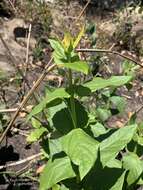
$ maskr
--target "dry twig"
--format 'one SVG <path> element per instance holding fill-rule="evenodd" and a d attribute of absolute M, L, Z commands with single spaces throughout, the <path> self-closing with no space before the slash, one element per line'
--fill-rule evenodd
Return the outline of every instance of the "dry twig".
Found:
<path fill-rule="evenodd" d="M 7 133 L 11 128 L 15 121 L 19 113 L 23 108 L 30 98 L 31 96 L 37 88 L 41 83 L 42 81 L 48 73 L 56 67 L 56 65 L 52 64 L 54 65 L 49 66 L 52 61 L 52 58 L 46 66 L 43 72 L 37 80 L 33 86 L 27 94 L 26 96 L 21 103 L 19 107 L 15 113 L 13 117 L 5 130 L 0 137 L 0 143 L 2 142 Z"/>
<path fill-rule="evenodd" d="M 26 61 L 25 61 L 27 65 L 29 58 L 29 49 L 30 43 L 31 31 L 32 25 L 30 23 L 29 28 L 29 30 L 27 40 L 26 54 Z M 26 67 L 27 67 L 27 66 L 26 65 Z"/>
<path fill-rule="evenodd" d="M 111 54 L 115 54 L 128 60 L 135 63 L 136 64 L 142 67 L 143 67 L 143 64 L 140 62 L 136 60 L 131 58 L 131 57 L 124 55 L 116 51 L 101 49 L 76 49 L 77 52 L 89 52 L 102 53 Z"/>
<path fill-rule="evenodd" d="M 34 155 L 33 155 L 24 159 L 20 160 L 19 161 L 8 164 L 7 164 L 0 166 L 0 170 L 3 169 L 8 168 L 6 167 L 11 167 L 26 163 L 27 162 L 38 158 L 42 156 L 43 154 L 44 153 L 39 153 Z"/>
<path fill-rule="evenodd" d="M 91 1 L 92 0 L 88 0 L 86 4 L 81 11 L 75 22 L 78 22 L 84 13 L 86 9 Z"/>

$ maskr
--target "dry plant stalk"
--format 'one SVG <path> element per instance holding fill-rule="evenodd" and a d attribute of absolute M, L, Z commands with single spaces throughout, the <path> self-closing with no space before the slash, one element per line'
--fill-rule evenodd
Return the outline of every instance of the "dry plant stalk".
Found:
<path fill-rule="evenodd" d="M 54 65 L 49 66 L 52 61 L 52 58 L 46 66 L 43 72 L 37 80 L 31 89 L 21 103 L 14 115 L 12 119 L 8 125 L 5 130 L 0 137 L 0 143 L 2 142 L 7 133 L 11 128 L 15 121 L 19 113 L 24 107 L 26 103 L 27 103 L 31 96 L 37 88 L 48 73 L 53 70 L 56 66 L 57 65 L 52 64 Z"/>

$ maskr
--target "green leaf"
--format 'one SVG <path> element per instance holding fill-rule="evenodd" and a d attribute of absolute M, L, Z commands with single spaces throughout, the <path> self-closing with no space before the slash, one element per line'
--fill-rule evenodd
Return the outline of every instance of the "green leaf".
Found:
<path fill-rule="evenodd" d="M 65 158 L 60 158 L 53 160 L 55 161 L 49 160 L 42 173 L 40 177 L 40 190 L 47 190 L 49 189 L 59 182 L 68 178 L 72 178 L 75 177 L 75 174 L 72 168 L 70 160 L 68 157 L 63 157 Z"/>
<path fill-rule="evenodd" d="M 106 139 L 101 142 L 100 147 L 101 161 L 104 167 L 108 162 L 113 159 L 118 155 L 119 151 L 123 149 L 131 140 L 132 139 L 135 132 L 137 128 L 137 125 L 131 125 L 119 129 Z"/>
<path fill-rule="evenodd" d="M 143 122 L 142 122 L 140 123 L 139 123 L 138 127 L 138 131 L 140 136 L 143 137 Z"/>
<path fill-rule="evenodd" d="M 65 56 L 64 58 L 59 56 L 57 53 L 58 52 L 53 52 L 53 54 L 54 62 L 57 66 L 62 67 L 60 66 L 68 62 L 66 55 Z"/>
<path fill-rule="evenodd" d="M 53 107 L 49 109 L 51 113 L 51 109 L 52 111 L 52 117 L 48 118 L 50 119 L 50 124 L 55 128 L 62 134 L 66 134 L 71 131 L 74 127 L 73 123 L 69 109 L 70 109 L 70 100 L 68 99 L 66 99 L 67 105 L 68 103 L 68 108 L 66 107 L 62 107 L 62 104 L 58 105 L 60 106 Z M 75 100 L 75 109 L 76 113 L 77 125 L 79 128 L 83 128 L 87 125 L 88 121 L 88 115 L 85 109 L 85 108 L 79 101 Z"/>
<path fill-rule="evenodd" d="M 55 106 L 55 104 L 58 103 L 58 104 L 62 102 L 58 101 L 56 102 L 56 100 L 61 99 L 61 100 L 65 98 L 69 98 L 71 96 L 66 92 L 65 88 L 58 88 L 52 92 L 48 93 L 45 98 L 44 97 L 42 101 L 41 99 L 41 101 L 38 105 L 34 107 L 30 114 L 29 114 L 27 119 L 29 120 L 32 116 L 37 114 L 40 113 L 46 106 L 51 107 L 50 106 Z M 49 106 L 47 105 L 49 104 Z"/>
<path fill-rule="evenodd" d="M 58 139 L 49 139 L 49 144 L 50 156 L 54 156 L 53 155 L 58 153 L 62 151 L 61 140 L 61 138 L 56 138 Z"/>
<path fill-rule="evenodd" d="M 129 171 L 127 178 L 127 182 L 129 186 L 130 185 L 134 183 L 139 178 L 143 171 L 143 164 L 139 157 L 136 154 L 132 153 L 128 153 L 128 155 L 125 155 L 123 158 L 123 166 L 126 170 L 130 170 Z"/>
<path fill-rule="evenodd" d="M 89 120 L 88 115 L 88 114 L 85 108 L 80 102 L 75 99 L 74 98 L 75 104 L 75 109 L 76 113 L 77 125 L 78 128 L 82 128 L 86 127 L 86 126 L 88 122 L 88 118 Z"/>
<path fill-rule="evenodd" d="M 70 133 L 63 137 L 63 138 L 61 141 L 63 149 L 63 150 L 70 158 L 74 164 L 79 166 L 79 168 L 80 178 L 83 179 L 93 166 L 97 158 L 97 154 L 99 145 L 99 143 L 88 135 L 81 129 L 74 129 L 76 130 L 72 130 Z"/>
<path fill-rule="evenodd" d="M 74 128 L 70 113 L 69 112 L 68 108 L 65 108 L 61 109 L 62 110 L 56 112 L 52 119 L 52 121 L 54 128 L 62 134 L 66 134 L 72 130 Z"/>
<path fill-rule="evenodd" d="M 74 48 L 76 48 L 79 43 L 81 39 L 84 34 L 85 28 L 85 27 L 84 25 L 81 29 L 81 30 L 78 35 L 74 42 L 73 47 Z"/>
<path fill-rule="evenodd" d="M 41 100 L 41 102 L 33 108 L 31 112 L 30 113 L 29 115 L 28 113 L 27 122 L 29 120 L 35 115 L 39 113 L 44 109 L 46 105 L 45 106 L 45 101 L 43 100 Z"/>
<path fill-rule="evenodd" d="M 68 63 L 64 63 L 59 65 L 61 68 L 61 66 L 67 68 L 80 72 L 81 72 L 87 75 L 89 71 L 89 67 L 87 63 L 88 62 L 82 61 L 74 61 L 76 62 Z"/>
<path fill-rule="evenodd" d="M 83 181 L 83 185 L 85 186 L 84 190 L 108 190 L 112 188 L 117 182 L 121 176 L 123 174 L 124 170 L 119 168 L 110 168 L 106 167 L 102 168 L 101 164 L 98 158 L 97 160 L 94 167 L 84 179 Z M 119 183 L 117 184 L 121 185 Z M 120 190 L 120 185 L 119 187 Z"/>
<path fill-rule="evenodd" d="M 33 118 L 31 119 L 32 125 L 34 128 L 40 128 L 41 126 L 41 124 L 37 119 Z"/>
<path fill-rule="evenodd" d="M 60 185 L 57 184 L 53 186 L 52 189 L 53 190 L 61 190 Z"/>
<path fill-rule="evenodd" d="M 58 88 L 56 89 L 52 92 L 46 95 L 46 98 L 42 101 L 45 101 L 46 105 L 48 104 L 52 104 L 50 103 L 56 100 L 56 99 L 60 99 L 69 98 L 70 96 L 70 95 L 66 90 L 65 88 Z"/>
<path fill-rule="evenodd" d="M 110 100 L 113 104 L 114 105 L 115 105 L 119 112 L 123 112 L 125 108 L 125 104 L 126 104 L 125 98 L 117 96 L 112 96 L 110 99 Z"/>
<path fill-rule="evenodd" d="M 118 179 L 116 183 L 114 184 L 112 188 L 109 189 L 111 190 L 122 190 L 123 188 L 124 180 L 126 172 L 126 170 Z"/>
<path fill-rule="evenodd" d="M 29 134 L 31 135 L 28 135 L 27 140 L 27 141 L 31 143 L 36 141 L 40 139 L 39 138 L 43 135 L 44 132 L 48 132 L 46 128 L 42 127 L 39 127 L 41 128 L 38 128 L 34 130 Z"/>
<path fill-rule="evenodd" d="M 89 96 L 91 93 L 90 89 L 81 85 L 75 85 L 74 88 L 75 94 L 76 94 L 80 97 Z"/>
<path fill-rule="evenodd" d="M 96 123 L 95 125 L 91 124 L 90 127 L 92 132 L 95 138 L 96 137 L 97 137 L 108 132 L 108 130 L 106 130 L 106 128 L 100 123 Z"/>
<path fill-rule="evenodd" d="M 66 50 L 67 52 L 71 45 L 71 48 L 73 45 L 73 39 L 70 33 L 68 32 L 66 32 L 64 36 L 63 42 L 62 42 L 65 50 Z M 72 48 L 72 49 L 73 49 L 74 48 Z"/>
<path fill-rule="evenodd" d="M 88 88 L 93 92 L 97 91 L 98 90 L 102 89 L 106 87 L 116 87 L 121 86 L 129 82 L 132 78 L 131 76 L 112 76 L 112 77 L 108 79 L 104 79 L 99 77 L 95 77 L 92 81 L 88 82 L 83 85 L 84 86 Z"/>
<path fill-rule="evenodd" d="M 65 102 L 62 102 L 62 103 L 48 108 L 48 112 L 49 112 L 48 116 L 48 120 L 51 126 L 53 125 L 52 119 L 56 113 L 57 112 L 68 107 L 66 106 Z"/>
<path fill-rule="evenodd" d="M 112 115 L 110 111 L 110 110 L 105 109 L 101 108 L 99 108 L 95 111 L 97 111 L 97 115 L 99 119 L 103 122 L 104 122 Z"/>
<path fill-rule="evenodd" d="M 139 145 L 143 146 L 143 137 L 142 136 L 138 136 L 138 139 L 137 140 Z"/>
<path fill-rule="evenodd" d="M 142 175 L 138 182 L 136 183 L 139 185 L 143 185 L 143 173 Z"/>
<path fill-rule="evenodd" d="M 116 159 L 112 159 L 114 160 L 110 160 L 107 164 L 107 167 L 110 168 L 122 168 L 122 162 Z"/>
<path fill-rule="evenodd" d="M 47 41 L 49 41 L 51 46 L 54 50 L 56 53 L 56 55 L 62 59 L 63 58 L 65 58 L 64 46 L 63 48 L 62 43 L 55 39 L 50 39 Z"/>

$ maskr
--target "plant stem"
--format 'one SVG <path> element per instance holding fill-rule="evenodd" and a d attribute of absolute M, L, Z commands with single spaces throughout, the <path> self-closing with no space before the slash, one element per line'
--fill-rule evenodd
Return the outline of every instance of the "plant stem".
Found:
<path fill-rule="evenodd" d="M 70 68 L 69 71 L 69 87 L 71 91 L 70 103 L 71 109 L 71 115 L 74 127 L 75 128 L 77 128 L 77 126 L 76 113 L 75 106 L 74 93 L 73 89 L 72 78 L 72 72 Z"/>

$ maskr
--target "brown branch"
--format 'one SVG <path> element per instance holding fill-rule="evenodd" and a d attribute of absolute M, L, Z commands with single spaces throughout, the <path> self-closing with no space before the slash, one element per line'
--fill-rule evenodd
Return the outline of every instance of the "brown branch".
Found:
<path fill-rule="evenodd" d="M 86 4 L 81 11 L 79 15 L 75 21 L 76 24 L 78 21 L 79 21 L 81 17 L 84 13 L 86 9 L 91 1 L 92 0 L 88 0 Z"/>
<path fill-rule="evenodd" d="M 30 41 L 31 33 L 31 29 L 32 27 L 30 23 L 29 27 L 27 41 L 26 54 L 26 62 L 25 60 L 26 64 L 27 64 L 29 60 L 29 53 Z M 27 68 L 27 65 L 26 66 Z"/>
<path fill-rule="evenodd" d="M 142 67 L 143 67 L 143 64 L 140 62 L 136 60 L 131 58 L 131 57 L 124 55 L 116 51 L 101 49 L 76 49 L 77 52 L 90 52 L 101 53 L 114 54 L 124 58 L 135 63 L 136 64 Z"/>
<path fill-rule="evenodd" d="M 38 158 L 42 156 L 43 154 L 44 153 L 40 153 L 33 155 L 24 159 L 20 160 L 19 161 L 4 165 L 0 166 L 0 170 L 8 167 L 11 167 L 26 163 L 27 162 Z"/>
<path fill-rule="evenodd" d="M 19 113 L 23 108 L 30 98 L 31 96 L 43 80 L 48 73 L 56 67 L 56 65 L 52 64 L 54 65 L 49 66 L 52 61 L 52 58 L 46 66 L 43 72 L 37 80 L 33 86 L 27 94 L 26 96 L 21 103 L 14 115 L 7 127 L 0 137 L 0 143 L 2 142 L 7 133 L 11 128 L 15 121 Z"/>

